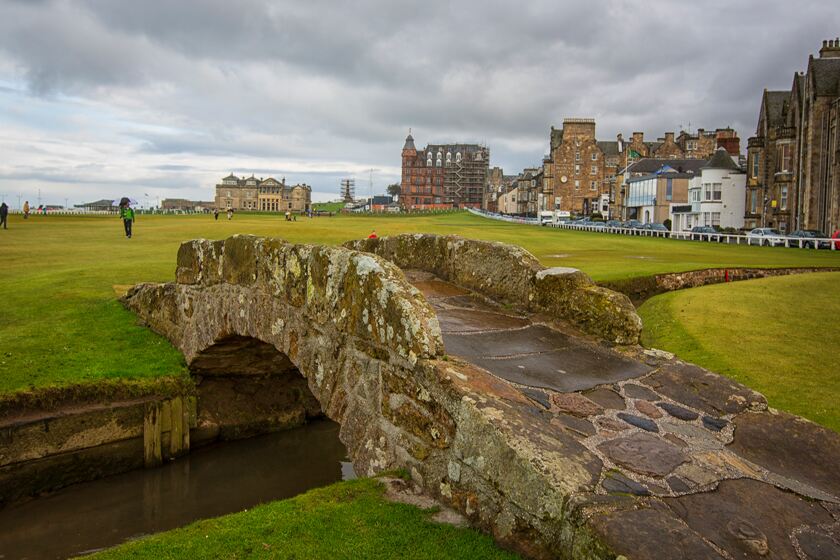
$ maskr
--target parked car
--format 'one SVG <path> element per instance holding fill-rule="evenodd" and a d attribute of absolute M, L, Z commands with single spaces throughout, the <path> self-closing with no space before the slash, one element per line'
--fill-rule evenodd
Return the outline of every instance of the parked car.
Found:
<path fill-rule="evenodd" d="M 748 245 L 756 244 L 760 246 L 784 246 L 785 242 L 779 230 L 772 228 L 755 228 L 747 233 L 747 241 Z"/>
<path fill-rule="evenodd" d="M 618 220 L 609 220 L 604 224 L 609 228 L 618 228 L 623 227 L 623 223 Z"/>
<path fill-rule="evenodd" d="M 722 237 L 713 226 L 696 226 L 691 229 L 691 239 L 693 240 L 722 242 Z"/>
<path fill-rule="evenodd" d="M 631 229 L 637 229 L 644 225 L 639 221 L 634 219 L 630 219 L 623 223 L 623 227 Z"/>
<path fill-rule="evenodd" d="M 587 224 L 587 225 L 591 227 L 600 228 L 605 228 L 607 227 L 605 222 L 601 221 L 592 221 Z"/>
<path fill-rule="evenodd" d="M 788 237 L 797 239 L 792 239 L 788 242 L 790 247 L 795 247 L 814 248 L 817 244 L 819 249 L 830 249 L 830 241 L 813 241 L 813 239 L 820 238 L 825 239 L 829 236 L 820 230 L 797 230 L 788 234 Z"/>
<path fill-rule="evenodd" d="M 659 223 L 649 223 L 643 225 L 641 229 L 654 232 L 660 233 L 664 232 L 666 237 L 670 234 L 670 230 L 663 224 Z"/>

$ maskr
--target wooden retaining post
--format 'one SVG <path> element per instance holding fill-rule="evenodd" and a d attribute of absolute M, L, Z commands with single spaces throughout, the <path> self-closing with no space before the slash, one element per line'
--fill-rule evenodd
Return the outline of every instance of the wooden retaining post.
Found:
<path fill-rule="evenodd" d="M 146 404 L 145 410 L 143 434 L 144 442 L 144 464 L 146 468 L 158 466 L 162 463 L 161 440 L 161 431 L 162 403 L 159 401 L 154 401 Z"/>

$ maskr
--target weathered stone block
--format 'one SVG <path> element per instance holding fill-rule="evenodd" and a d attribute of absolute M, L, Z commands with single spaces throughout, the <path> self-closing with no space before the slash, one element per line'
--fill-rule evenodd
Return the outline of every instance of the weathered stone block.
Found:
<path fill-rule="evenodd" d="M 248 235 L 236 235 L 224 241 L 223 273 L 225 283 L 245 286 L 255 283 L 257 279 L 257 262 L 258 244 L 261 242 L 260 238 Z"/>

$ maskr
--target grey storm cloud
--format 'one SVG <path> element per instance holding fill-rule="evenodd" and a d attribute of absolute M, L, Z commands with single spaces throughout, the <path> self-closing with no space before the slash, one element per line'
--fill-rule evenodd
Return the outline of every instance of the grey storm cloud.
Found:
<path fill-rule="evenodd" d="M 840 12 L 831 0 L 791 2 L 769 1 L 518 1 L 404 2 L 361 0 L 350 4 L 324 1 L 214 0 L 71 0 L 13 1 L 0 2 L 0 92 L 20 100 L 46 99 L 59 113 L 66 98 L 81 102 L 98 118 L 62 116 L 65 130 L 78 127 L 77 143 L 98 142 L 95 152 L 122 158 L 138 177 L 155 177 L 157 173 L 195 175 L 181 183 L 193 186 L 221 168 L 281 169 L 315 178 L 369 168 L 382 170 L 383 182 L 397 179 L 399 150 L 408 127 L 413 127 L 418 143 L 452 140 L 487 142 L 493 162 L 512 172 L 540 161 L 547 148 L 549 127 L 570 116 L 595 116 L 600 138 L 641 130 L 654 137 L 683 126 L 711 128 L 732 125 L 746 139 L 754 128 L 762 88 L 787 88 L 825 38 L 840 35 Z M 46 109 L 20 132 L 49 139 L 53 120 Z M 38 158 L 31 154 L 32 180 L 37 181 Z M 76 169 L 67 169 L 68 179 L 84 181 Z M 48 161 L 52 178 L 62 174 Z M 337 190 L 337 185 L 324 185 L 321 190 Z"/>

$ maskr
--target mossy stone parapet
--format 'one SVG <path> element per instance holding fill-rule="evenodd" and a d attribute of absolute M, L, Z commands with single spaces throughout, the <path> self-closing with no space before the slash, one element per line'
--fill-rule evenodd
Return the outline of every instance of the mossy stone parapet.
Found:
<path fill-rule="evenodd" d="M 405 269 L 418 269 L 433 273 L 443 279 L 527 312 L 544 313 L 552 317 L 569 323 L 585 332 L 619 344 L 636 344 L 641 332 L 641 320 L 627 296 L 596 285 L 588 275 L 576 269 L 568 268 L 544 268 L 529 251 L 509 244 L 468 239 L 453 235 L 444 236 L 431 234 L 406 234 L 397 236 L 346 242 L 346 247 L 379 255 Z"/>

